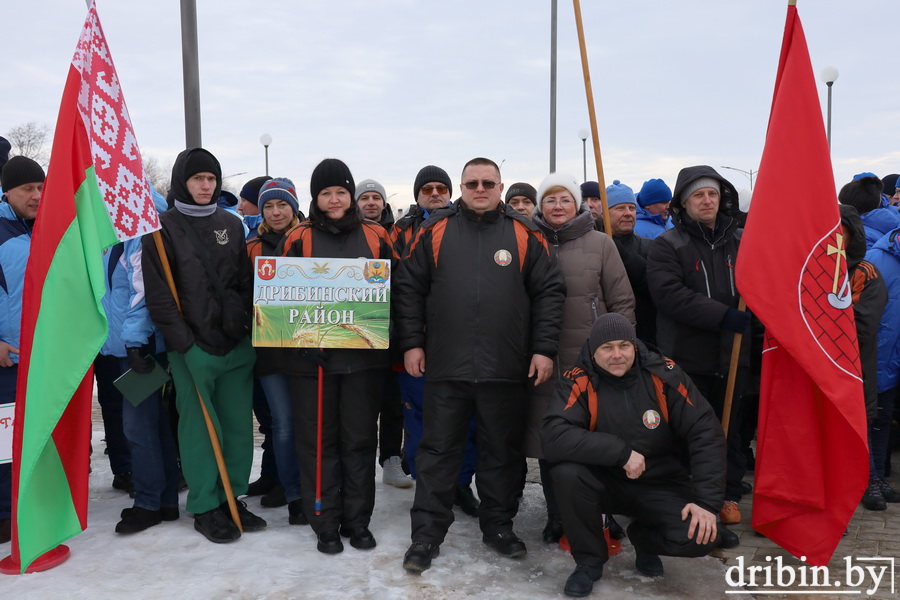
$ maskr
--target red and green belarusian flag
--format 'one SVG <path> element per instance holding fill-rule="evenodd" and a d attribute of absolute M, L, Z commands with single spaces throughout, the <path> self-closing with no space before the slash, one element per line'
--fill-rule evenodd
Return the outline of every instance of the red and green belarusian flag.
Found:
<path fill-rule="evenodd" d="M 31 563 L 86 528 L 92 386 L 92 364 L 107 336 L 108 324 L 100 301 L 105 291 L 102 251 L 115 243 L 159 229 L 158 216 L 151 199 L 138 147 L 119 83 L 93 1 L 90 5 L 68 76 L 57 121 L 50 163 L 34 229 L 24 285 L 20 355 L 13 444 L 13 533 L 11 563 L 24 573 Z"/>

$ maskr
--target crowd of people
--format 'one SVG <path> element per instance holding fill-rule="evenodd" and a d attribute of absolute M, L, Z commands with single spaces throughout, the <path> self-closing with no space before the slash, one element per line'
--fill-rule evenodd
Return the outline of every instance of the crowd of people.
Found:
<path fill-rule="evenodd" d="M 311 171 L 308 214 L 301 212 L 301 195 L 289 177 L 255 177 L 236 196 L 223 191 L 220 162 L 206 149 L 191 147 L 177 156 L 166 198 L 153 191 L 162 233 L 115 246 L 105 252 L 109 337 L 94 365 L 114 486 L 131 494 L 135 505 L 123 511 L 115 532 L 129 535 L 180 517 L 178 490 L 188 487 L 185 510 L 193 516 L 194 528 L 210 542 L 225 543 L 267 526 L 240 497 L 260 496 L 263 507 L 287 506 L 290 524 L 312 526 L 320 553 L 377 547 L 370 523 L 375 506 L 376 461 L 384 484 L 415 489 L 410 515 L 411 541 L 402 561 L 407 572 L 421 573 L 431 566 L 459 509 L 479 522 L 484 544 L 513 560 L 528 553 L 513 526 L 525 483 L 526 457 L 537 458 L 547 513 L 543 542 L 568 542 L 576 566 L 563 587 L 568 596 L 586 596 L 602 575 L 610 538 L 630 538 L 640 574 L 663 576 L 662 556 L 699 556 L 740 543 L 726 525 L 742 522 L 738 502 L 752 487 L 742 479 L 752 466 L 762 327 L 741 305 L 733 274 L 745 218 L 736 188 L 709 165 L 683 168 L 672 188 L 656 177 L 635 190 L 617 180 L 605 189 L 610 230 L 606 232 L 599 184 L 552 172 L 538 184 L 504 184 L 497 163 L 479 156 L 464 164 L 453 201 L 454 182 L 444 168 L 429 164 L 416 173 L 412 204 L 396 222 L 383 185 L 372 178 L 357 183 L 344 161 L 326 158 Z M 868 510 L 882 510 L 900 496 L 889 484 L 891 428 L 900 375 L 900 202 L 897 178 L 863 173 L 841 188 L 839 199 L 865 385 L 872 475 L 862 503 Z M 390 349 L 254 348 L 251 343 L 253 263 L 260 256 L 373 259 L 392 264 Z M 7 159 L 10 145 L 0 146 L 0 404 L 15 401 L 22 285 L 44 178 L 41 166 L 22 155 Z M 134 405 L 110 383 L 125 371 L 148 374 L 160 364 L 174 381 Z M 0 543 L 10 540 L 11 467 L 0 464 Z M 254 413 L 264 438 L 261 476 L 251 483 Z M 725 397 L 734 336 L 742 335 L 733 398 Z M 730 426 L 726 436 L 720 423 L 730 405 Z M 626 533 L 613 515 L 630 517 Z"/>

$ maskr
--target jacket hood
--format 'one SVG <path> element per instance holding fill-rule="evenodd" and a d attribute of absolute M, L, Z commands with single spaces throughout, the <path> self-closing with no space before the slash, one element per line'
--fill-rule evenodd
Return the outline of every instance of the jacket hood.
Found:
<path fill-rule="evenodd" d="M 393 210 L 392 210 L 391 206 L 386 204 L 378 221 L 382 226 L 389 230 L 394 223 L 395 222 Z"/>
<path fill-rule="evenodd" d="M 670 207 L 671 211 L 680 214 L 684 212 L 681 195 L 691 183 L 702 177 L 709 177 L 719 181 L 721 190 L 720 197 L 719 214 L 733 216 L 738 205 L 738 194 L 735 187 L 710 166 L 700 165 L 682 169 L 679 173 L 676 182 Z"/>
<path fill-rule="evenodd" d="M 848 267 L 853 268 L 864 258 L 867 250 L 865 231 L 862 219 L 856 209 L 849 205 L 839 205 L 840 210 L 841 224 L 847 228 L 851 237 L 845 248 L 846 252 Z"/>
<path fill-rule="evenodd" d="M 880 249 L 895 256 L 898 261 L 900 261 L 900 227 L 886 234 L 873 245 L 872 249 Z"/>
<path fill-rule="evenodd" d="M 190 148 L 181 152 L 176 159 L 172 171 L 170 192 L 176 200 L 186 204 L 197 205 L 186 186 L 186 179 L 195 173 L 187 173 L 189 164 L 199 159 L 215 170 L 211 171 L 216 177 L 216 186 L 209 205 L 216 205 L 220 194 L 222 182 L 222 171 L 218 160 L 208 151 L 202 148 Z"/>
<path fill-rule="evenodd" d="M 864 213 L 861 217 L 866 228 L 873 230 L 878 234 L 882 235 L 900 226 L 900 212 L 894 207 L 888 208 L 880 208 Z"/>

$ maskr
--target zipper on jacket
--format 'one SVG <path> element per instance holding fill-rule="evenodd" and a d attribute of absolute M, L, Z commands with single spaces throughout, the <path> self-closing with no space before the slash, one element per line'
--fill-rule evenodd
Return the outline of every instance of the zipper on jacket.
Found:
<path fill-rule="evenodd" d="M 728 268 L 732 296 L 735 296 L 736 294 L 734 275 L 734 266 L 730 254 L 726 258 L 726 264 Z"/>
<path fill-rule="evenodd" d="M 712 299 L 708 275 L 704 262 L 701 259 L 696 262 L 695 270 L 700 270 L 702 269 L 708 297 Z"/>

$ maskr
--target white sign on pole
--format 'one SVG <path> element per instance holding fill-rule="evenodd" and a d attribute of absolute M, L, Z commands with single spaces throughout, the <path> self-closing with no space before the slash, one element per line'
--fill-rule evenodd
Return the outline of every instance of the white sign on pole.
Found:
<path fill-rule="evenodd" d="M 14 418 L 15 406 L 14 402 L 7 404 L 0 404 L 0 464 L 6 464 L 11 463 L 12 455 L 13 422 Z"/>

